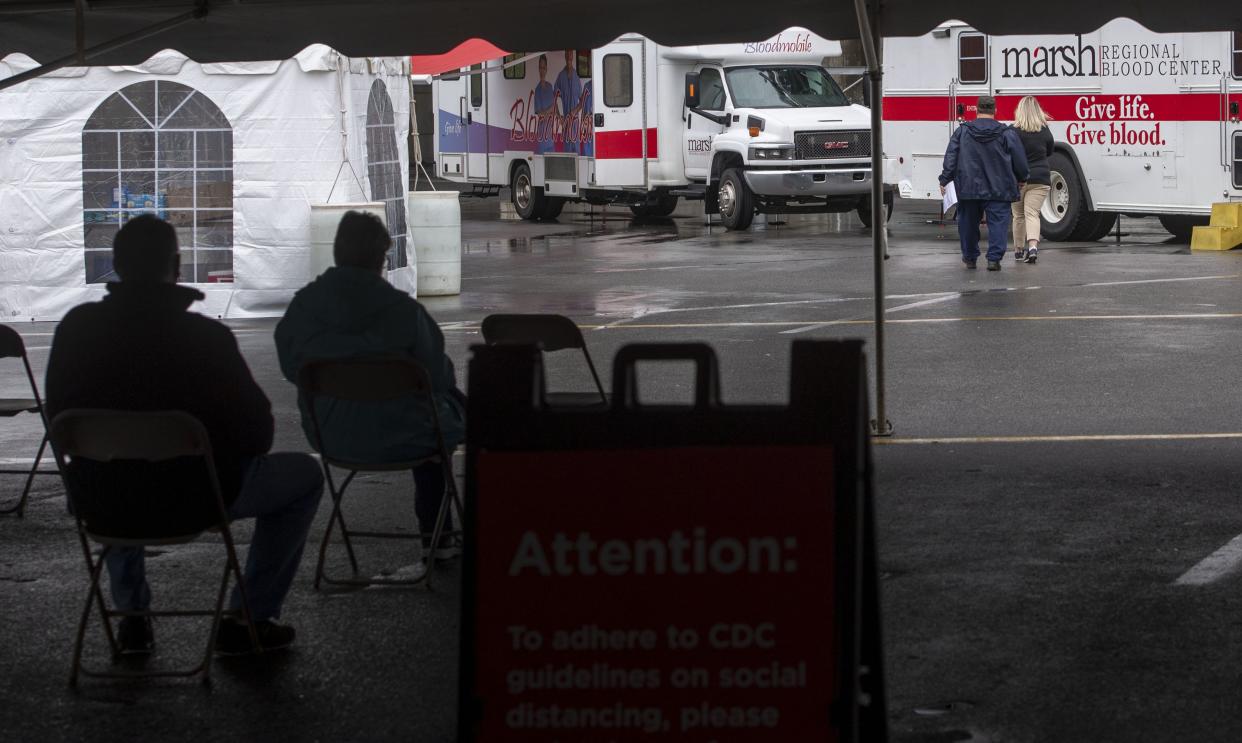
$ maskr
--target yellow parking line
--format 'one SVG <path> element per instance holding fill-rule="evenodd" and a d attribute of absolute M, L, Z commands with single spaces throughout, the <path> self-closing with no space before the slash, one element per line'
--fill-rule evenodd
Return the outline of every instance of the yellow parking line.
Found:
<path fill-rule="evenodd" d="M 1122 321 L 1236 319 L 1242 318 L 1242 313 L 1183 313 L 1179 314 L 1121 315 L 1062 315 L 951 317 L 887 319 L 885 325 L 987 322 L 1074 321 Z M 724 322 L 680 323 L 628 323 L 603 325 L 585 324 L 579 326 L 582 330 L 609 329 L 657 329 L 755 327 L 782 327 L 812 325 L 837 326 L 870 325 L 874 322 L 870 319 L 856 319 L 834 320 Z"/>
<path fill-rule="evenodd" d="M 1117 441 L 1122 442 L 1149 441 L 1170 441 L 1242 439 L 1242 432 L 1219 432 L 1221 433 L 1153 434 L 1103 434 L 1067 435 L 992 436 L 954 437 L 909 437 L 875 438 L 874 443 L 878 445 L 976 444 L 1007 443 L 1060 443 Z"/>

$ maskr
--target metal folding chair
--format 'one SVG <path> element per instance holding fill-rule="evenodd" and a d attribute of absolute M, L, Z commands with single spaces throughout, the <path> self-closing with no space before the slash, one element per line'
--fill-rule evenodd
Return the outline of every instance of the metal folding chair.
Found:
<path fill-rule="evenodd" d="M 299 391 L 311 418 L 313 435 L 311 445 L 320 454 L 326 482 L 333 501 L 333 509 L 321 542 L 314 585 L 317 590 L 321 583 L 356 586 L 387 585 L 413 585 L 424 582 L 430 590 L 436 551 L 443 536 L 460 536 L 460 530 L 445 531 L 444 526 L 450 507 L 456 509 L 460 521 L 462 509 L 452 469 L 451 453 L 446 449 L 430 378 L 425 369 L 413 360 L 402 358 L 356 358 L 336 360 L 324 360 L 307 363 L 299 372 Z M 352 530 L 346 526 L 342 510 L 342 500 L 347 488 L 359 472 L 377 472 L 410 471 L 426 463 L 439 463 L 443 469 L 445 485 L 426 556 L 426 571 L 418 578 L 360 578 L 358 564 L 351 538 L 396 539 L 423 539 L 424 533 Z M 325 448 L 315 403 L 320 397 L 342 402 L 391 402 L 405 398 L 424 398 L 436 436 L 436 451 L 431 455 L 412 460 L 380 463 L 350 461 L 335 456 Z M 333 578 L 325 570 L 326 555 L 333 529 L 338 524 L 353 574 L 352 578 Z M 333 477 L 332 466 L 348 473 L 338 488 Z"/>
<path fill-rule="evenodd" d="M 528 344 L 538 346 L 544 353 L 570 349 L 581 349 L 597 391 L 593 392 L 548 392 L 544 394 L 544 403 L 550 406 L 607 406 L 610 398 L 605 392 L 580 329 L 572 320 L 561 315 L 551 314 L 492 314 L 483 319 L 481 329 L 485 344 L 491 345 Z"/>
<path fill-rule="evenodd" d="M 0 417 L 14 417 L 21 413 L 38 413 L 43 424 L 44 432 L 36 457 L 30 469 L 0 469 L 0 475 L 25 475 L 26 479 L 24 488 L 16 504 L 8 507 L 0 508 L 0 516 L 15 513 L 20 519 L 23 515 L 35 475 L 56 475 L 56 471 L 40 471 L 38 468 L 48 442 L 47 433 L 47 424 L 42 402 L 21 335 L 11 328 L 0 324 L 0 358 L 21 358 L 31 390 L 32 398 L 0 398 Z"/>
<path fill-rule="evenodd" d="M 77 522 L 79 537 L 91 579 L 76 635 L 70 686 L 76 686 L 79 674 L 95 677 L 116 678 L 191 677 L 202 672 L 204 684 L 210 683 L 210 668 L 221 618 L 230 615 L 246 623 L 255 652 L 262 650 L 250 616 L 243 580 L 207 432 L 195 417 L 180 411 L 138 412 L 111 410 L 69 409 L 57 415 L 51 423 L 50 436 L 54 455 L 61 470 Z M 157 463 L 182 458 L 201 460 L 204 470 L 205 492 L 169 493 L 169 497 L 199 497 L 212 499 L 215 503 L 201 505 L 216 515 L 214 522 L 188 532 L 181 528 L 171 533 L 117 536 L 117 524 L 85 514 L 80 499 L 92 489 L 88 478 L 78 477 L 75 462 L 82 460 L 105 464 L 122 462 Z M 193 542 L 207 530 L 220 532 L 225 548 L 226 563 L 213 609 L 128 611 L 108 609 L 99 586 L 106 556 L 111 549 L 177 545 Z M 114 662 L 119 656 L 119 646 L 111 624 L 112 617 L 179 617 L 212 616 L 211 629 L 203 658 L 196 667 L 186 670 L 150 671 L 94 671 L 82 665 L 83 644 L 92 604 L 97 605 Z M 224 605 L 230 574 L 237 581 L 242 597 L 241 610 L 225 610 Z M 98 558 L 92 556 L 90 542 L 103 546 Z M 110 494 L 94 492 L 95 503 Z"/>

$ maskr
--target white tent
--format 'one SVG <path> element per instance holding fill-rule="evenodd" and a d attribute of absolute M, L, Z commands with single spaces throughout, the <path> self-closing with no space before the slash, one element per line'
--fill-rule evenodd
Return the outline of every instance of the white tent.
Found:
<path fill-rule="evenodd" d="M 293 293 L 323 268 L 311 263 L 311 204 L 382 201 L 395 244 L 390 260 L 392 282 L 412 292 L 415 285 L 413 250 L 405 243 L 405 193 L 408 180 L 408 64 L 403 58 L 350 59 L 318 44 L 285 61 L 200 64 L 175 51 L 161 51 L 135 67 L 67 67 L 0 92 L 0 214 L 6 215 L 0 234 L 0 313 L 7 319 L 57 319 L 77 303 L 99 298 L 111 274 L 110 238 L 126 218 L 142 211 L 156 211 L 177 226 L 182 247 L 184 280 L 208 294 L 198 311 L 224 317 L 279 314 Z M 37 66 L 27 55 L 11 54 L 0 61 L 0 79 Z"/>

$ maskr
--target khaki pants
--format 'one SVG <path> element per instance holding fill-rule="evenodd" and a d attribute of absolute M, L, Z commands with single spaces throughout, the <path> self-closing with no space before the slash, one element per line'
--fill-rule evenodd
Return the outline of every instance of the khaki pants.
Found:
<path fill-rule="evenodd" d="M 1050 192 L 1050 185 L 1028 184 L 1022 189 L 1019 199 L 1011 204 L 1012 216 L 1012 226 L 1015 249 L 1024 249 L 1028 241 L 1040 242 L 1040 211 Z"/>

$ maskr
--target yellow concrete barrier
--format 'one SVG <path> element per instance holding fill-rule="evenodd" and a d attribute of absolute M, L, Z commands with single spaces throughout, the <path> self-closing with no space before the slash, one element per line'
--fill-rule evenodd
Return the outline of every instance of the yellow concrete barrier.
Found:
<path fill-rule="evenodd" d="M 1226 251 L 1242 245 L 1242 202 L 1213 203 L 1209 226 L 1197 226 L 1192 229 L 1191 250 L 1216 251 Z"/>

